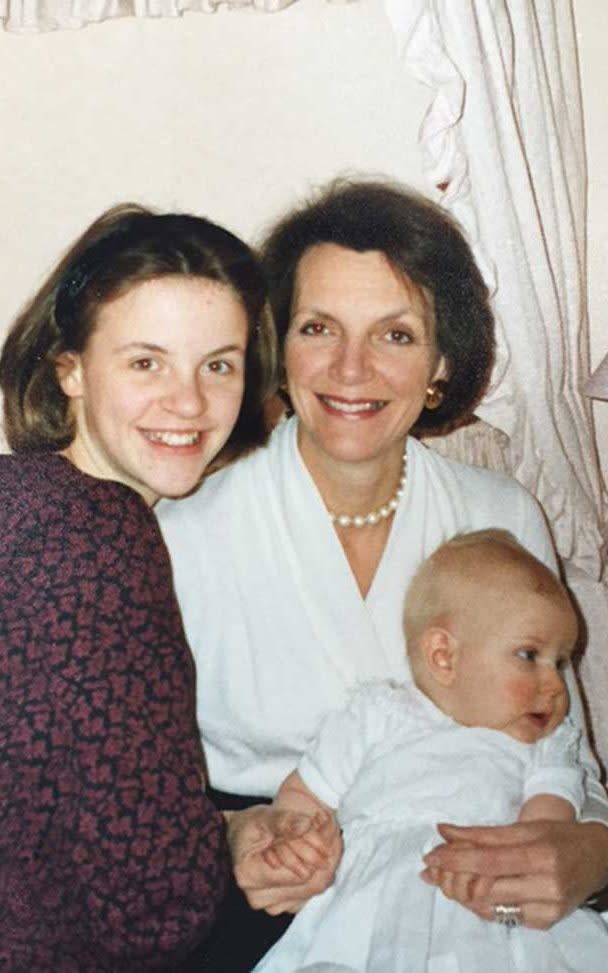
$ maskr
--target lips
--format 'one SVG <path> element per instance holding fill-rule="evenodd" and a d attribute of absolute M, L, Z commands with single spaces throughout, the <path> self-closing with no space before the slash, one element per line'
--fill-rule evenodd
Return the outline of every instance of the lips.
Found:
<path fill-rule="evenodd" d="M 387 400 L 368 399 L 350 400 L 323 395 L 319 395 L 318 398 L 327 408 L 345 415 L 352 416 L 367 415 L 376 413 L 383 409 L 388 403 Z"/>
<path fill-rule="evenodd" d="M 151 442 L 173 447 L 189 447 L 197 445 L 200 441 L 201 435 L 200 431 L 194 431 L 182 432 L 167 430 L 143 430 L 143 435 Z"/>

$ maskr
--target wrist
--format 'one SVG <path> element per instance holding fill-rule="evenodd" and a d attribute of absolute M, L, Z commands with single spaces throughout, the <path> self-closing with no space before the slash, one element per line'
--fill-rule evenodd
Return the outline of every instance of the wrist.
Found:
<path fill-rule="evenodd" d="M 608 825 L 603 822 L 595 821 L 588 821 L 580 823 L 580 827 L 584 828 L 590 837 L 590 854 L 598 863 L 598 871 L 601 867 L 601 873 L 596 886 L 592 891 L 588 901 L 592 902 L 598 898 L 604 892 L 604 898 L 608 888 Z"/>

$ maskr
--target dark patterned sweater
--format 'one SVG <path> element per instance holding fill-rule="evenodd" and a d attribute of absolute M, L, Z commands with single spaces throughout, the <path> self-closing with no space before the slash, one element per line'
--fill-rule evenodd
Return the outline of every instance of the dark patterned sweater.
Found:
<path fill-rule="evenodd" d="M 0 972 L 88 973 L 165 968 L 200 941 L 213 923 L 228 877 L 228 858 L 221 820 L 202 790 L 202 763 L 193 713 L 193 668 L 173 591 L 169 559 L 154 518 L 141 499 L 125 486 L 84 476 L 59 456 L 45 454 L 29 456 L 0 456 Z"/>

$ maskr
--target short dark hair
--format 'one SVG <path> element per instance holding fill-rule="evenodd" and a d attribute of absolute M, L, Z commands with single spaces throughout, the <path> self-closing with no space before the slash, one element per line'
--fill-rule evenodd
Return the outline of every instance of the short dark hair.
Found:
<path fill-rule="evenodd" d="M 432 297 L 437 345 L 447 364 L 448 379 L 440 384 L 445 396 L 440 406 L 432 411 L 424 409 L 415 426 L 416 432 L 444 428 L 471 414 L 488 382 L 494 355 L 494 326 L 487 288 L 460 228 L 446 211 L 413 191 L 389 182 L 338 180 L 333 182 L 310 201 L 296 208 L 271 229 L 260 249 L 269 282 L 269 293 L 281 348 L 288 329 L 299 262 L 307 250 L 319 244 L 330 243 L 358 252 L 380 251 L 397 271 L 405 275 Z"/>
<path fill-rule="evenodd" d="M 5 431 L 9 445 L 14 451 L 54 451 L 68 446 L 75 434 L 68 408 L 68 400 L 61 389 L 55 372 L 58 356 L 67 351 L 82 352 L 94 330 L 99 308 L 139 283 L 167 276 L 201 277 L 229 286 L 245 307 L 249 329 L 245 366 L 245 395 L 235 428 L 222 452 L 232 457 L 265 440 L 267 434 L 263 406 L 276 387 L 276 336 L 267 297 L 267 285 L 258 260 L 249 247 L 229 231 L 205 219 L 187 214 L 159 214 L 128 202 L 107 210 L 76 241 L 14 322 L 0 355 L 0 386 L 4 394 Z"/>

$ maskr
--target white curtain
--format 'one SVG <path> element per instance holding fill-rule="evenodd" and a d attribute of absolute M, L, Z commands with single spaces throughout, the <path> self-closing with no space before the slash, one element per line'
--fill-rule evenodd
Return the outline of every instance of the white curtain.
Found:
<path fill-rule="evenodd" d="M 39 32 L 60 29 L 73 29 L 108 19 L 127 16 L 144 17 L 177 17 L 188 11 L 213 12 L 220 7 L 237 8 L 251 7 L 263 12 L 278 12 L 298 0 L 0 0 L 0 22 L 6 29 L 18 32 Z M 348 2 L 348 0 L 329 0 L 329 2 Z"/>
<path fill-rule="evenodd" d="M 384 5 L 402 48 L 405 66 L 435 92 L 420 134 L 426 172 L 433 187 L 441 189 L 441 201 L 464 226 L 493 294 L 498 331 L 497 363 L 490 391 L 479 410 L 479 416 L 509 437 L 508 467 L 539 499 L 547 515 L 572 587 L 581 605 L 590 634 L 582 668 L 600 752 L 608 758 L 608 727 L 602 713 L 608 703 L 608 590 L 600 582 L 604 537 L 602 488 L 589 404 L 580 391 L 588 370 L 585 231 L 586 215 L 586 162 L 572 0 L 386 0 Z"/>

